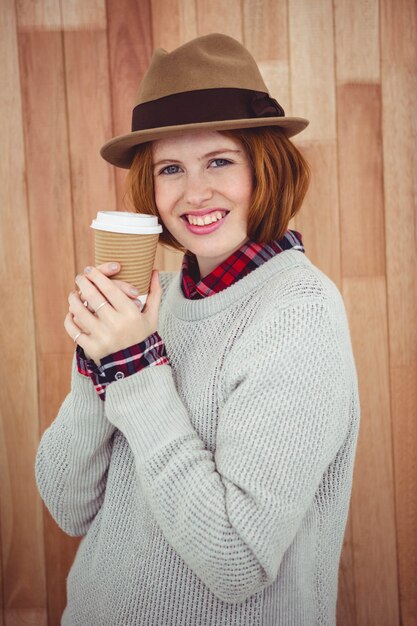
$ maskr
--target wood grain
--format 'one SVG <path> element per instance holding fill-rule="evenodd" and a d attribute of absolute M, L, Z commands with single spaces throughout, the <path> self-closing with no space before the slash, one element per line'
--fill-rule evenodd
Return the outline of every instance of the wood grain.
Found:
<path fill-rule="evenodd" d="M 303 141 L 314 140 L 336 140 L 336 109 L 335 94 L 334 55 L 333 17 L 331 0 L 317 0 L 311 3 L 304 0 L 288 0 L 289 20 L 290 58 L 290 69 L 292 92 L 291 108 L 286 114 L 295 116 L 304 117 L 310 120 L 310 124 L 303 132 Z"/>
<path fill-rule="evenodd" d="M 358 2 L 351 0 L 336 0 L 334 4 L 334 24 L 336 72 L 337 83 L 379 83 L 380 79 L 379 19 L 379 0 L 362 0 Z"/>
<path fill-rule="evenodd" d="M 417 186 L 416 178 L 417 164 L 416 150 L 417 126 L 415 107 L 417 88 L 417 6 L 415 2 L 403 0 L 397 3 L 381 0 L 381 38 L 384 43 L 381 50 L 383 161 L 385 210 L 386 274 L 388 297 L 388 309 L 391 399 L 394 464 L 400 611 L 402 625 L 409 626 L 417 625 L 417 465 L 416 461 L 417 385 L 417 275 L 416 252 L 417 247 L 416 210 Z"/>
<path fill-rule="evenodd" d="M 417 361 L 417 326 L 415 322 L 417 315 L 417 299 L 416 230 L 415 226 L 416 214 L 417 180 L 417 156 L 415 148 L 417 133 L 417 123 L 415 113 L 415 96 L 417 92 L 417 74 L 406 67 L 383 66 L 384 81 L 382 98 L 383 106 L 383 134 L 384 185 L 387 264 L 386 270 L 389 288 L 390 351 L 393 366 L 406 365 L 415 365 Z M 401 239 L 401 245 L 395 245 L 396 238 Z"/>
<path fill-rule="evenodd" d="M 381 397 L 382 413 L 372 385 L 368 388 L 368 380 L 376 384 L 388 379 L 389 359 L 386 351 L 378 355 L 376 366 L 369 373 L 367 360 L 374 348 L 378 350 L 387 343 L 378 344 L 378 339 L 387 337 L 384 215 L 379 37 L 378 22 L 378 3 L 374 0 L 360 3 L 345 1 L 334 3 L 336 76 L 337 134 L 337 154 L 340 208 L 341 264 L 343 293 L 351 326 L 358 367 L 362 415 L 349 522 L 349 543 L 343 548 L 352 568 L 350 574 L 345 570 L 345 596 L 352 599 L 347 616 L 342 601 L 338 603 L 338 616 L 341 622 L 397 624 L 399 619 L 395 535 L 394 505 L 395 501 L 390 432 L 391 414 L 389 410 L 389 394 L 385 385 L 385 394 Z M 372 596 L 374 600 L 371 607 L 367 599 Z M 371 332 L 367 331 L 368 323 L 372 328 Z M 367 411 L 369 405 L 376 410 Z M 375 488 L 378 478 L 382 482 Z M 376 577 L 378 590 L 375 595 Z M 370 531 L 376 525 L 376 532 Z M 352 610 L 354 606 L 356 622 Z"/>
<path fill-rule="evenodd" d="M 337 85 L 338 129 L 338 156 L 339 190 L 341 206 L 342 259 L 344 276 L 383 276 L 385 271 L 384 199 L 383 194 L 381 115 L 381 94 L 379 85 L 349 83 Z"/>
<path fill-rule="evenodd" d="M 69 138 L 62 33 L 58 30 L 20 28 L 20 18 L 25 25 L 26 10 L 31 4 L 19 3 L 22 14 L 17 10 L 22 101 L 26 155 L 27 190 L 30 222 L 30 240 L 33 295 L 33 305 L 36 317 L 38 389 L 39 395 L 37 402 L 40 414 L 38 438 L 55 417 L 54 407 L 42 401 L 48 384 L 44 364 L 48 363 L 48 369 L 54 372 L 58 355 L 69 360 L 75 347 L 62 325 L 68 309 L 68 293 L 74 286 L 74 249 L 69 152 Z M 57 624 L 65 602 L 65 579 L 55 562 L 54 554 L 58 547 L 64 550 L 68 538 L 58 529 L 61 538 L 59 542 L 54 541 L 54 535 L 47 532 L 47 512 L 44 506 L 45 526 L 45 553 L 47 572 L 47 600 L 41 596 L 38 601 L 43 601 L 49 612 L 49 623 Z M 61 595 L 50 584 L 54 579 L 54 573 L 58 575 Z M 54 387 L 54 392 L 62 399 L 65 394 L 65 387 Z M 55 5 L 57 24 L 60 7 Z M 33 459 L 30 470 L 33 476 Z"/>
<path fill-rule="evenodd" d="M 417 598 L 416 583 L 417 561 L 416 533 L 417 523 L 417 510 L 416 493 L 417 471 L 416 443 L 417 439 L 417 384 L 417 365 L 398 367 L 392 366 L 390 371 L 391 387 L 391 401 L 393 420 L 393 436 L 395 475 L 396 507 L 396 527 L 397 541 L 401 623 L 407 626 L 415 626 L 417 622 Z"/>
<path fill-rule="evenodd" d="M 107 0 L 108 44 L 108 50 L 111 92 L 112 126 L 112 137 L 129 133 L 131 129 L 132 110 L 140 83 L 149 64 L 152 52 L 151 12 L 149 0 L 141 0 L 140 4 L 127 0 Z M 126 210 L 122 205 L 122 200 L 126 171 L 108 164 L 104 167 L 115 169 L 117 197 L 117 209 Z"/>
<path fill-rule="evenodd" d="M 106 4 L 105 0 L 90 0 L 86 2 L 82 0 L 60 0 L 61 18 L 61 26 L 66 34 L 73 30 L 79 32 L 83 30 L 91 31 L 90 35 L 92 40 L 94 37 L 94 31 L 105 31 L 107 26 L 106 15 Z M 95 64 L 97 60 L 94 56 L 90 58 L 85 56 L 85 52 L 81 46 L 79 53 L 80 58 L 89 59 L 91 66 L 91 73 L 93 73 L 94 68 L 98 69 Z"/>
<path fill-rule="evenodd" d="M 341 290 L 341 267 L 340 250 L 341 242 L 339 233 L 340 223 L 337 177 L 337 149 L 334 141 L 309 141 L 301 140 L 301 134 L 298 140 L 296 135 L 292 141 L 300 149 L 310 165 L 311 171 L 311 183 L 303 204 L 300 211 L 292 221 L 296 230 L 301 232 L 306 253 L 312 261 L 322 269 L 337 285 Z M 323 241 L 329 241 L 332 245 L 323 245 Z"/>
<path fill-rule="evenodd" d="M 5 626 L 49 626 L 48 619 L 45 609 L 32 609 L 22 608 L 20 609 L 10 609 L 5 614 Z"/>
<path fill-rule="evenodd" d="M 197 7 L 195 3 L 188 3 L 189 7 L 185 14 L 186 1 L 178 0 L 152 0 L 151 4 L 153 49 L 162 48 L 169 52 L 180 45 L 186 39 L 184 30 L 188 27 L 192 29 L 193 33 L 190 38 L 200 35 L 197 31 Z"/>
<path fill-rule="evenodd" d="M 291 108 L 291 103 L 289 73 L 289 51 L 288 14 L 286 2 L 276 2 L 272 0 L 252 2 L 251 0 L 245 0 L 243 4 L 243 38 L 242 42 L 250 51 L 258 65 L 262 76 L 271 96 L 275 98 L 283 108 L 287 115 Z"/>
<path fill-rule="evenodd" d="M 416 69 L 417 14 L 417 7 L 414 0 L 380 0 L 380 26 L 381 56 L 382 64 L 391 64 L 395 66 L 407 67 L 415 73 Z"/>
<path fill-rule="evenodd" d="M 70 352 L 71 340 L 63 329 L 63 321 L 68 310 L 68 294 L 74 287 L 75 268 L 74 264 L 73 229 L 68 142 L 67 110 L 65 92 L 62 38 L 60 32 L 36 31 L 24 31 L 19 34 L 19 46 L 21 65 L 21 77 L 26 153 L 26 164 L 31 240 L 31 257 L 39 352 L 46 353 L 52 348 L 54 352 Z"/>
<path fill-rule="evenodd" d="M 0 89 L 0 133 L 3 149 L 7 150 L 7 157 L 3 155 L 0 173 L 0 203 L 2 214 L 0 225 L 0 248 L 1 260 L 0 279 L 1 291 L 2 347 L 0 399 L 1 412 L 0 431 L 0 503 L 0 532 L 3 582 L 2 587 L 4 625 L 16 624 L 15 617 L 25 614 L 33 624 L 35 615 L 39 617 L 39 624 L 44 623 L 46 593 L 42 507 L 37 491 L 33 469 L 39 434 L 37 395 L 36 341 L 31 268 L 31 247 L 25 175 L 25 152 L 22 121 L 22 96 L 19 83 L 18 46 L 14 6 L 12 0 L 6 0 L 0 4 L 0 50 L 2 61 L 2 79 L 7 88 Z"/>
<path fill-rule="evenodd" d="M 275 63 L 284 62 L 288 65 L 289 59 L 288 7 L 287 2 L 272 0 L 243 0 L 243 43 L 250 51 L 257 63 L 265 61 L 271 61 Z"/>
<path fill-rule="evenodd" d="M 356 605 L 356 623 L 389 626 L 399 626 L 397 560 L 396 543 L 394 486 L 389 379 L 388 329 L 387 319 L 385 277 L 346 278 L 343 283 L 343 296 L 348 310 L 352 341 L 358 373 L 361 408 L 361 423 L 356 458 L 351 502 L 354 574 Z"/>
<path fill-rule="evenodd" d="M 240 0 L 229 0 L 220 4 L 207 0 L 196 0 L 197 20 L 197 26 L 198 36 L 200 36 L 214 32 L 219 32 L 233 37 L 239 41 L 242 41 L 243 29 L 243 18 Z"/>
<path fill-rule="evenodd" d="M 100 148 L 112 135 L 111 113 L 110 104 L 109 66 L 106 25 L 104 20 L 101 30 L 90 28 L 72 31 L 71 26 L 77 22 L 77 17 L 83 13 L 85 2 L 62 3 L 64 38 L 65 82 L 69 143 L 70 169 L 74 227 L 76 266 L 77 274 L 88 264 L 94 264 L 94 243 L 93 232 L 90 226 L 98 211 L 116 210 L 115 168 L 110 167 L 99 154 Z M 99 16 L 105 15 L 105 0 L 96 0 L 95 5 Z"/>
<path fill-rule="evenodd" d="M 59 0 L 38 0 L 34 1 L 28 0 L 15 0 L 15 8 L 19 24 L 19 31 L 30 30 L 56 30 L 60 31 L 61 27 L 61 22 L 60 5 Z M 9 0 L 9 5 L 11 11 L 12 9 L 12 4 Z"/>
<path fill-rule="evenodd" d="M 1 519 L 2 521 L 1 504 L 2 500 L 0 498 L 0 563 L 0 626 L 4 626 L 4 617 L 3 619 L 4 611 L 4 598 L 3 587 L 4 583 L 3 568 L 3 557 L 2 540 L 3 538 L 1 530 Z M 1 453 L 0 458 L 6 458 L 5 445 L 3 434 L 2 435 L 3 427 L 2 422 L 1 425 L 0 434 L 0 451 Z M 1 415 L 1 422 L 3 421 L 3 415 Z M 1 462 L 0 464 L 0 470 L 1 468 Z"/>

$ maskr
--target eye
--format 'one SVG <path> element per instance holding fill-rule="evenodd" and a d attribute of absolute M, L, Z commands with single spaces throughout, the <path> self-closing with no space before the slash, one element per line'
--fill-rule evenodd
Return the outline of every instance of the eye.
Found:
<path fill-rule="evenodd" d="M 211 162 L 214 163 L 212 162 L 217 162 L 221 161 L 225 163 L 225 164 L 229 164 L 230 162 L 229 160 L 221 158 L 217 158 L 219 159 L 215 159 Z M 223 167 L 222 165 L 218 167 Z"/>
<path fill-rule="evenodd" d="M 178 173 L 176 172 L 166 172 L 166 170 L 169 170 L 171 168 L 177 168 L 180 166 L 176 165 L 170 165 L 160 170 L 159 174 L 163 174 L 170 175 L 172 173 Z"/>

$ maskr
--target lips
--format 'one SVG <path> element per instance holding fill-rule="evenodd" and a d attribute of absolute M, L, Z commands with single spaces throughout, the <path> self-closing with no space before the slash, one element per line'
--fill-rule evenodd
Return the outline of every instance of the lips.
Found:
<path fill-rule="evenodd" d="M 222 219 L 218 220 L 207 225 L 200 226 L 191 224 L 185 216 L 181 216 L 184 222 L 187 229 L 191 232 L 198 235 L 203 235 L 208 234 L 216 230 L 221 227 L 223 223 L 227 220 L 228 212 L 227 212 Z"/>
<path fill-rule="evenodd" d="M 192 215 L 198 217 L 203 217 L 217 211 L 226 212 L 230 212 L 229 210 L 222 208 L 216 208 L 205 211 L 189 211 L 181 215 L 181 218 L 183 218 L 187 215 Z"/>

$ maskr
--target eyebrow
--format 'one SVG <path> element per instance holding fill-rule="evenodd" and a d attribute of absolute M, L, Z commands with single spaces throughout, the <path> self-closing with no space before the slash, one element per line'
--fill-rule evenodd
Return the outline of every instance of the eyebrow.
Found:
<path fill-rule="evenodd" d="M 206 154 L 199 158 L 200 161 L 205 158 L 211 156 L 221 153 L 241 153 L 241 150 L 223 149 L 219 149 L 221 150 L 216 150 Z M 163 163 L 183 163 L 178 159 L 163 159 L 153 163 L 153 167 L 155 167 Z"/>

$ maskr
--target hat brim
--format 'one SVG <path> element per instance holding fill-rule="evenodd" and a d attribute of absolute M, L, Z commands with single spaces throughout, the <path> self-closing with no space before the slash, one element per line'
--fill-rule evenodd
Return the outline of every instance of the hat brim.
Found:
<path fill-rule="evenodd" d="M 135 153 L 135 147 L 139 144 L 167 137 L 175 136 L 184 132 L 203 129 L 220 130 L 229 130 L 243 128 L 269 126 L 277 126 L 282 127 L 287 137 L 293 136 L 304 130 L 309 123 L 308 119 L 297 117 L 265 117 L 258 118 L 204 122 L 162 127 L 155 129 L 148 129 L 131 132 L 114 138 L 105 143 L 100 150 L 100 155 L 108 162 L 118 167 L 126 169 L 130 169 Z"/>

